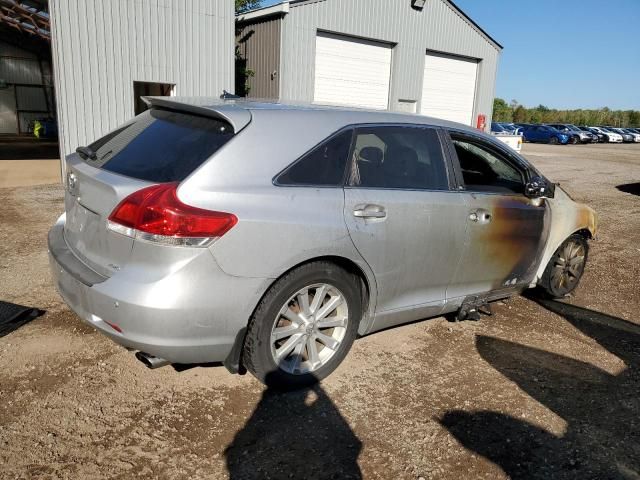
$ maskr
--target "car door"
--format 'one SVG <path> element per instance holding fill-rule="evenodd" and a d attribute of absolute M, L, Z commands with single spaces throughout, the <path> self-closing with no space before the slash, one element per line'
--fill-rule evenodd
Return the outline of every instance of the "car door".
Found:
<path fill-rule="evenodd" d="M 458 259 L 463 250 L 466 212 L 462 207 L 464 199 L 449 188 L 448 170 L 438 129 L 416 126 L 380 125 L 357 128 L 354 135 L 354 144 L 350 159 L 349 174 L 345 188 L 345 202 L 344 217 L 353 243 L 375 274 L 378 294 L 373 330 L 389 327 L 404 322 L 439 314 L 444 306 L 446 289 L 455 272 Z"/>
<path fill-rule="evenodd" d="M 529 128 L 527 133 L 528 133 L 529 140 L 534 142 L 538 142 L 542 140 L 542 133 L 541 127 L 537 126 L 532 126 L 534 127 Z"/>
<path fill-rule="evenodd" d="M 493 292 L 497 294 L 511 292 L 529 284 L 534 278 L 547 238 L 550 219 L 550 209 L 544 198 L 529 199 L 524 195 L 526 183 L 532 175 L 526 164 L 515 155 L 491 141 L 467 132 L 449 131 L 453 160 L 460 177 L 460 195 L 464 199 L 467 217 L 466 222 L 466 248 L 461 257 L 461 262 L 447 291 L 447 298 L 451 301 L 469 296 Z"/>

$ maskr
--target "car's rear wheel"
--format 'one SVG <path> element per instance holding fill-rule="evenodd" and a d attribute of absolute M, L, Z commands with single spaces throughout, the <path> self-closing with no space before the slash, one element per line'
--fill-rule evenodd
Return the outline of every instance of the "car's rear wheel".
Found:
<path fill-rule="evenodd" d="M 360 278 L 329 262 L 320 261 L 307 264 L 290 271 L 273 284 L 256 309 L 248 327 L 243 354 L 243 363 L 250 372 L 266 385 L 283 388 L 297 388 L 312 384 L 326 377 L 339 365 L 347 354 L 355 338 L 362 313 Z"/>
<path fill-rule="evenodd" d="M 553 145 L 557 145 L 559 143 L 559 139 L 558 138 L 554 136 L 549 139 L 549 143 Z"/>
<path fill-rule="evenodd" d="M 539 286 L 546 295 L 555 298 L 561 298 L 567 295 L 576 289 L 584 272 L 588 256 L 589 247 L 587 241 L 582 235 L 574 234 L 569 237 L 556 251 L 550 260 L 542 276 Z"/>
<path fill-rule="evenodd" d="M 569 140 L 569 143 L 572 145 L 574 145 L 579 143 L 579 141 L 578 137 L 572 136 L 571 136 Z"/>

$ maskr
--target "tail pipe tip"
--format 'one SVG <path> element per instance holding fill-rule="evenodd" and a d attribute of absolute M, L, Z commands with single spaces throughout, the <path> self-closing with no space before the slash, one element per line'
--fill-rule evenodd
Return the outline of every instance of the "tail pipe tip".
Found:
<path fill-rule="evenodd" d="M 153 369 L 159 368 L 170 364 L 171 362 L 167 360 L 148 354 L 144 352 L 139 351 L 135 353 L 136 358 L 148 368 Z"/>

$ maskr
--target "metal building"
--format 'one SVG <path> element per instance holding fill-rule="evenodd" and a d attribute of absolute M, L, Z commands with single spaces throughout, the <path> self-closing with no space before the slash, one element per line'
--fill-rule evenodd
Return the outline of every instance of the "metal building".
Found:
<path fill-rule="evenodd" d="M 8 0 L 0 0 L 0 134 L 27 134 L 33 131 L 33 121 L 55 116 L 55 99 L 53 93 L 51 65 L 49 49 L 49 20 L 47 15 L 36 8 L 30 8 Z"/>
<path fill-rule="evenodd" d="M 138 98 L 143 95 L 219 96 L 223 90 L 233 91 L 234 81 L 234 2 L 229 0 L 49 0 L 55 87 L 56 92 L 61 151 L 65 155 L 105 134 L 131 118 L 146 107 Z"/>
<path fill-rule="evenodd" d="M 384 109 L 418 113 L 477 126 L 479 116 L 485 116 L 487 126 L 492 113 L 497 65 L 502 47 L 452 2 L 448 0 L 291 0 L 237 16 L 236 48 L 247 71 L 246 80 L 248 96 Z M 241 68 L 235 74 L 244 75 Z"/>

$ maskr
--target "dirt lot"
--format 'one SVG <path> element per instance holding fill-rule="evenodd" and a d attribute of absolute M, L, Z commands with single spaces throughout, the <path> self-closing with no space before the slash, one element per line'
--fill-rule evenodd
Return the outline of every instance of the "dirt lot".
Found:
<path fill-rule="evenodd" d="M 640 183 L 640 145 L 538 146 L 525 144 L 524 154 L 552 179 L 561 182 L 577 200 L 591 204 L 600 213 L 601 235 L 593 245 L 587 272 L 576 295 L 565 302 L 538 303 L 520 296 L 496 307 L 495 315 L 478 322 L 450 323 L 439 317 L 359 339 L 343 365 L 321 387 L 305 392 L 282 394 L 266 391 L 250 376 L 231 376 L 221 367 L 198 367 L 179 372 L 170 367 L 149 371 L 134 356 L 84 325 L 61 303 L 50 282 L 46 256 L 46 232 L 61 210 L 62 190 L 57 185 L 0 190 L 0 299 L 47 309 L 47 314 L 0 340 L 0 477 L 5 478 L 227 478 L 488 478 L 640 478 L 640 238 L 640 187 L 626 184 Z"/>

